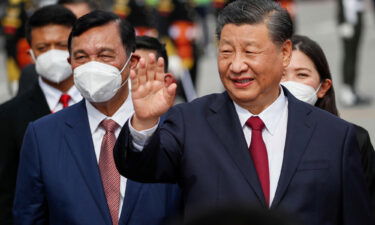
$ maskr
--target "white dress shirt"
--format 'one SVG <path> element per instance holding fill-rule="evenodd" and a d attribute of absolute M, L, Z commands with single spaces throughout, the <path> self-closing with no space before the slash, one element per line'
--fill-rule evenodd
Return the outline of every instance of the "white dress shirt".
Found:
<path fill-rule="evenodd" d="M 251 134 L 252 134 L 251 129 L 246 125 L 246 121 L 252 116 L 258 116 L 262 120 L 265 125 L 265 127 L 262 132 L 263 140 L 266 146 L 269 164 L 270 186 L 270 201 L 270 206 L 274 198 L 278 183 L 281 171 L 283 161 L 284 151 L 286 136 L 287 127 L 288 111 L 288 103 L 287 99 L 284 94 L 284 93 L 281 87 L 281 92 L 278 98 L 268 107 L 258 115 L 253 115 L 247 110 L 234 103 L 234 105 L 240 121 L 248 147 L 250 146 Z"/>
<path fill-rule="evenodd" d="M 265 127 L 262 132 L 263 140 L 266 146 L 269 164 L 270 182 L 270 207 L 274 198 L 276 191 L 281 171 L 283 160 L 285 143 L 287 130 L 288 108 L 288 101 L 284 94 L 283 90 L 280 85 L 280 95 L 274 102 L 258 115 L 254 115 L 245 109 L 233 102 L 241 124 L 248 147 L 250 146 L 251 134 L 251 129 L 246 125 L 246 121 L 252 116 L 259 116 L 265 125 Z M 133 138 L 133 145 L 137 150 L 142 151 L 144 146 L 157 128 L 157 125 L 147 130 L 139 131 L 135 130 L 129 122 L 130 132 Z"/>
<path fill-rule="evenodd" d="M 105 129 L 98 125 L 105 119 L 111 119 L 117 123 L 119 127 L 115 132 L 116 139 L 118 137 L 122 127 L 134 112 L 133 106 L 130 93 L 128 97 L 125 101 L 120 108 L 116 111 L 112 117 L 109 117 L 103 114 L 94 107 L 89 101 L 85 100 L 89 123 L 93 141 L 96 158 L 99 164 L 99 159 L 100 155 L 102 140 L 105 134 Z M 124 198 L 125 194 L 126 184 L 126 178 L 120 175 L 120 201 L 119 216 L 120 218 Z"/>
<path fill-rule="evenodd" d="M 51 86 L 42 80 L 40 76 L 39 75 L 38 81 L 43 93 L 44 93 L 48 105 L 50 109 L 53 113 L 63 109 L 63 105 L 59 102 L 60 98 L 63 93 L 59 90 Z M 70 106 L 82 100 L 82 97 L 80 93 L 77 88 L 73 85 L 68 91 L 66 94 L 70 95 L 70 101 L 69 99 L 68 105 Z"/>

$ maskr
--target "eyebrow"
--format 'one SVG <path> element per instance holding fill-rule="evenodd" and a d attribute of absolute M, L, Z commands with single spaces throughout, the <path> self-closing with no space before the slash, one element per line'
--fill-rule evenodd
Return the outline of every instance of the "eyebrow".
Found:
<path fill-rule="evenodd" d="M 294 70 L 306 70 L 310 72 L 313 72 L 309 69 L 304 67 L 299 67 Z"/>
<path fill-rule="evenodd" d="M 105 47 L 99 49 L 99 53 L 101 53 L 107 51 L 111 52 L 115 52 L 115 50 L 111 48 Z"/>
<path fill-rule="evenodd" d="M 78 54 L 87 54 L 84 50 L 80 49 L 78 50 L 77 50 L 73 52 L 73 56 L 77 55 Z"/>
<path fill-rule="evenodd" d="M 38 41 L 40 42 L 35 42 L 32 44 L 37 45 L 46 45 L 51 43 L 47 41 Z"/>
<path fill-rule="evenodd" d="M 107 51 L 111 52 L 115 52 L 115 50 L 110 48 L 104 47 L 99 49 L 99 53 L 101 53 Z M 87 54 L 86 51 L 82 50 L 83 49 L 79 49 L 75 51 L 74 50 L 73 55 L 80 54 Z"/>
<path fill-rule="evenodd" d="M 253 47 L 260 48 L 262 47 L 258 45 L 260 44 L 254 41 L 248 40 L 246 40 L 243 42 L 244 43 L 240 45 L 243 47 L 250 47 L 248 46 Z M 231 45 L 232 43 L 233 42 L 228 40 L 222 39 L 223 41 L 222 45 L 223 43 L 224 45 L 227 44 Z"/>

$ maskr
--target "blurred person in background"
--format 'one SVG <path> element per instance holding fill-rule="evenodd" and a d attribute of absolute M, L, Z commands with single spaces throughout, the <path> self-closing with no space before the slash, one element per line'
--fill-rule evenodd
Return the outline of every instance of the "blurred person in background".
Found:
<path fill-rule="evenodd" d="M 167 86 L 176 81 L 174 77 L 171 73 L 168 73 L 168 58 L 166 49 L 164 44 L 161 43 L 157 38 L 146 36 L 137 36 L 136 39 L 136 49 L 135 54 L 146 60 L 146 64 L 150 59 L 150 54 L 152 54 L 157 58 L 162 57 L 164 60 L 164 64 L 165 80 L 164 80 Z M 136 66 L 139 67 L 139 64 Z"/>
<path fill-rule="evenodd" d="M 337 14 L 339 35 L 341 39 L 343 52 L 341 62 L 341 69 L 343 85 L 341 86 L 338 98 L 344 106 L 355 106 L 365 104 L 369 104 L 371 100 L 367 97 L 360 95 L 357 88 L 358 75 L 359 51 L 362 38 L 363 28 L 363 16 L 365 8 L 365 0 L 337 0 L 338 11 Z"/>
<path fill-rule="evenodd" d="M 58 4 L 62 5 L 70 10 L 75 14 L 77 18 L 79 18 L 98 8 L 99 7 L 97 3 L 93 0 L 58 0 L 57 4 Z"/>
<path fill-rule="evenodd" d="M 67 8 L 73 12 L 76 16 L 78 18 L 98 8 L 98 6 L 94 0 L 59 0 L 57 4 L 59 4 Z M 20 95 L 24 93 L 33 87 L 33 85 L 37 82 L 38 76 L 37 72 L 35 69 L 35 64 L 33 63 L 26 66 L 22 69 L 19 81 L 17 95 Z"/>
<path fill-rule="evenodd" d="M 69 55 L 67 45 L 69 34 L 76 19 L 75 15 L 69 10 L 59 5 L 52 5 L 37 10 L 29 19 L 26 26 L 26 36 L 31 48 L 30 53 L 37 65 L 38 79 L 31 88 L 22 95 L 16 97 L 0 106 L 0 141 L 3 145 L 0 149 L 0 224 L 12 224 L 12 216 L 11 211 L 15 188 L 17 170 L 19 162 L 19 155 L 25 131 L 28 123 L 50 113 L 58 111 L 83 99 L 73 84 L 73 80 L 72 71 L 67 60 Z"/>
<path fill-rule="evenodd" d="M 8 81 L 8 91 L 10 96 L 14 96 L 17 92 L 18 85 L 18 81 L 20 76 L 20 72 L 24 67 L 32 62 L 31 58 L 28 56 L 27 52 L 29 49 L 25 36 L 25 24 L 27 20 L 28 16 L 28 12 L 32 10 L 35 6 L 32 0 L 8 0 L 6 5 L 5 14 L 1 21 L 2 26 L 2 30 L 5 37 L 5 46 L 1 46 L 1 48 L 4 48 L 6 53 L 6 62 L 5 62 Z"/>
<path fill-rule="evenodd" d="M 148 36 L 136 36 L 136 49 L 135 54 L 145 59 L 147 64 L 149 58 L 149 54 L 154 54 L 157 58 L 162 57 L 164 60 L 164 71 L 167 72 L 168 70 L 168 58 L 167 53 L 165 47 L 157 38 Z"/>
<path fill-rule="evenodd" d="M 289 90 L 296 98 L 300 100 L 329 112 L 339 117 L 339 114 L 336 105 L 335 96 L 330 69 L 327 60 L 323 51 L 317 43 L 306 36 L 296 35 L 292 36 L 293 50 L 290 64 L 286 69 L 282 79 L 281 84 Z M 375 152 L 370 140 L 367 130 L 359 126 L 355 125 L 357 138 L 360 147 L 361 159 L 364 170 L 368 188 L 371 196 L 373 215 L 375 215 Z"/>
<path fill-rule="evenodd" d="M 159 37 L 159 33 L 157 29 L 158 18 L 156 10 L 152 6 L 147 3 L 150 1 L 145 1 L 131 0 L 126 2 L 119 0 L 121 1 L 115 1 L 114 7 L 113 11 L 122 18 L 123 18 L 130 22 L 134 28 L 137 36 L 150 36 L 158 38 Z"/>
<path fill-rule="evenodd" d="M 114 12 L 123 18 L 126 18 L 135 28 L 137 35 L 141 36 L 143 35 L 152 36 L 160 39 L 165 43 L 169 58 L 170 70 L 175 76 L 178 82 L 183 84 L 178 86 L 178 93 L 182 101 L 189 101 L 197 97 L 195 89 L 197 78 L 199 59 L 201 51 L 197 48 L 197 30 L 195 13 L 192 2 L 183 0 L 149 0 L 145 1 L 129 0 L 116 0 L 114 6 Z"/>
<path fill-rule="evenodd" d="M 294 0 L 275 0 L 275 1 L 280 3 L 282 7 L 286 9 L 290 14 L 294 22 L 295 22 L 296 14 L 295 8 L 295 4 Z"/>
<path fill-rule="evenodd" d="M 161 20 L 158 24 L 161 40 L 165 41 L 170 62 L 170 71 L 174 74 L 178 81 L 178 86 L 177 93 L 182 101 L 190 101 L 197 97 L 196 94 L 196 88 L 198 76 L 199 59 L 204 51 L 198 48 L 197 29 L 197 15 L 192 4 L 192 1 L 174 0 L 165 0 L 163 5 L 161 0 L 155 7 L 157 11 L 158 15 Z"/>
<path fill-rule="evenodd" d="M 179 98 L 179 101 L 186 101 L 188 102 L 194 100 L 197 96 L 196 90 L 198 77 L 199 61 L 204 53 L 203 47 L 198 45 L 200 42 L 198 38 L 198 14 L 191 2 L 185 2 L 181 0 L 174 0 L 173 3 L 174 10 L 169 13 L 168 22 L 169 25 L 168 30 L 168 41 L 166 41 L 167 45 L 168 54 L 170 61 L 170 70 L 176 77 L 178 81 L 177 94 Z"/>
<path fill-rule="evenodd" d="M 143 184 L 121 177 L 115 166 L 113 156 L 113 146 L 122 126 L 133 111 L 132 99 L 129 94 L 128 80 L 130 69 L 135 69 L 139 58 L 134 53 L 136 45 L 134 29 L 129 23 L 110 12 L 96 10 L 79 18 L 74 25 L 68 41 L 68 46 L 70 54 L 69 61 L 73 70 L 75 85 L 85 99 L 73 106 L 30 123 L 26 132 L 21 152 L 14 205 L 14 217 L 17 224 L 56 224 L 100 225 L 104 224 L 145 225 L 164 225 L 167 217 L 179 208 L 179 190 L 176 184 Z"/>

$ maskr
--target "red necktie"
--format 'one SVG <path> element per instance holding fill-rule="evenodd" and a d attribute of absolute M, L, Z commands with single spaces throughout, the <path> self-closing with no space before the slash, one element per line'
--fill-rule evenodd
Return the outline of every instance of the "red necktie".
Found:
<path fill-rule="evenodd" d="M 120 126 L 114 121 L 110 119 L 106 119 L 101 122 L 100 126 L 104 128 L 106 132 L 103 138 L 101 148 L 99 160 L 99 167 L 103 185 L 106 197 L 112 220 L 112 225 L 118 225 L 118 218 L 120 202 L 120 176 L 116 168 L 113 155 L 113 150 L 116 140 L 115 132 Z"/>
<path fill-rule="evenodd" d="M 62 94 L 59 101 L 63 106 L 63 108 L 65 108 L 69 106 L 69 103 L 68 105 L 70 98 L 71 100 L 71 96 L 67 94 Z"/>
<path fill-rule="evenodd" d="M 252 129 L 251 142 L 249 149 L 251 157 L 253 161 L 263 192 L 267 206 L 269 206 L 270 186 L 269 170 L 267 150 L 264 142 L 262 136 L 262 131 L 265 126 L 262 120 L 258 117 L 252 116 L 247 120 L 246 125 Z"/>

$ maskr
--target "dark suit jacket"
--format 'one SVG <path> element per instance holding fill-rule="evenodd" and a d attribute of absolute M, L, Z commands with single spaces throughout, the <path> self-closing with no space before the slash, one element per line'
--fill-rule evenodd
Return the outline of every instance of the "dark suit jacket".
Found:
<path fill-rule="evenodd" d="M 0 224 L 4 225 L 13 224 L 12 219 L 12 204 L 14 197 L 17 171 L 19 159 L 19 155 L 25 131 L 27 127 L 28 123 L 50 113 L 50 110 L 44 95 L 39 85 L 36 83 L 31 90 L 5 103 L 0 106 L 0 141 L 1 145 L 0 152 Z"/>
<path fill-rule="evenodd" d="M 20 76 L 18 89 L 17 96 L 22 95 L 33 87 L 33 84 L 37 83 L 39 75 L 38 77 L 38 75 L 35 68 L 35 64 L 30 64 L 23 68 L 20 75 Z"/>
<path fill-rule="evenodd" d="M 121 174 L 132 179 L 145 182 L 172 182 L 177 181 L 181 184 L 185 205 L 185 216 L 189 216 L 198 207 L 212 207 L 235 202 L 262 207 L 266 207 L 261 187 L 252 161 L 250 157 L 243 132 L 233 104 L 227 93 L 210 95 L 196 100 L 191 103 L 178 105 L 170 110 L 164 123 L 157 130 L 141 153 L 134 150 L 128 126 L 124 127 L 115 148 L 115 156 L 116 164 Z M 354 129 L 352 125 L 324 111 L 297 100 L 284 87 L 284 92 L 288 99 L 288 124 L 283 163 L 276 193 L 271 208 L 283 210 L 292 214 L 307 225 L 359 225 L 370 225 L 369 200 L 362 169 Z"/>
<path fill-rule="evenodd" d="M 101 181 L 98 165 L 93 145 L 85 103 L 83 101 L 68 108 L 40 119 L 30 124 L 26 132 L 20 158 L 20 165 L 18 173 L 14 210 L 14 217 L 16 224 L 51 224 L 72 225 L 76 224 L 83 225 L 112 225 L 110 215 Z M 179 191 L 176 184 L 142 184 L 128 180 L 122 211 L 120 218 L 120 224 L 133 225 L 154 225 L 163 224 L 168 216 L 175 211 L 179 203 Z"/>

